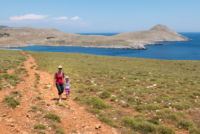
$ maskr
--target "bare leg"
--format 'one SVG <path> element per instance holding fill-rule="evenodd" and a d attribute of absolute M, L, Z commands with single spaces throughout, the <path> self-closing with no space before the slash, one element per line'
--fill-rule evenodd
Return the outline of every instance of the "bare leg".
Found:
<path fill-rule="evenodd" d="M 62 99 L 62 95 L 59 95 L 59 99 Z"/>
<path fill-rule="evenodd" d="M 68 93 L 66 93 L 66 99 L 68 99 Z"/>

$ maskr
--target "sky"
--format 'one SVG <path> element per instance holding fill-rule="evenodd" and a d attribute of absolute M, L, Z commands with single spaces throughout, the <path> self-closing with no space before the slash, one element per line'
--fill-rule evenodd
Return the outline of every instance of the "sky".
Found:
<path fill-rule="evenodd" d="M 4 25 L 12 27 L 26 27 L 28 26 L 42 28 L 54 28 L 65 32 L 78 33 L 110 33 L 131 32 L 136 31 L 147 30 L 156 25 L 161 24 L 165 25 L 171 29 L 180 32 L 200 32 L 200 0 L 0 0 L 0 25 Z"/>

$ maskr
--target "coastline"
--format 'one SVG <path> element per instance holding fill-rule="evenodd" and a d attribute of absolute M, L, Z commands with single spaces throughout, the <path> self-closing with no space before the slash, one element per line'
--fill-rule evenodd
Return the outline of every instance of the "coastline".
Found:
<path fill-rule="evenodd" d="M 145 42 L 138 43 L 133 46 L 91 46 L 93 45 L 89 46 L 75 45 L 32 45 L 34 44 L 28 45 L 19 45 L 13 46 L 7 45 L 9 46 L 0 47 L 1 48 L 19 48 L 33 46 L 43 46 L 58 47 L 79 47 L 94 48 L 98 48 L 113 49 L 125 49 L 140 50 L 145 50 L 149 49 L 144 46 L 151 45 L 164 45 L 161 43 L 168 42 L 178 42 L 193 41 L 193 40 L 188 38 L 188 40 L 182 41 L 184 40 L 172 41 L 171 40 L 167 41 L 168 40 L 162 41 L 164 40 L 151 41 L 147 43 L 148 42 L 144 43 Z"/>

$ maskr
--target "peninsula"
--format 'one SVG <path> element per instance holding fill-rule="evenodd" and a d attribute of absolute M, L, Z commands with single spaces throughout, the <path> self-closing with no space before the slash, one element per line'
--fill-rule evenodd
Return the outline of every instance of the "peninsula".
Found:
<path fill-rule="evenodd" d="M 148 49 L 144 46 L 147 45 L 158 45 L 162 44 L 159 42 L 180 41 L 190 41 L 192 40 L 188 38 L 183 36 L 163 25 L 158 24 L 149 30 L 145 31 L 128 32 L 124 32 L 113 36 L 89 35 L 82 35 L 70 33 L 63 32 L 56 29 L 48 28 L 21 27 L 2 27 L 2 29 L 0 29 L 0 34 L 3 36 L 0 36 L 0 47 L 23 47 L 31 45 L 50 46 L 76 46 L 85 47 L 104 48 L 127 49 Z"/>

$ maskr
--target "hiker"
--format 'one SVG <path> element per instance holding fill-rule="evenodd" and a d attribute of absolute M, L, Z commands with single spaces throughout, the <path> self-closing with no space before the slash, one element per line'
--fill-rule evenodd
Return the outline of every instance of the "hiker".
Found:
<path fill-rule="evenodd" d="M 56 84 L 56 86 L 58 90 L 59 99 L 60 103 L 62 99 L 62 95 L 64 88 L 63 82 L 64 83 L 63 81 L 64 77 L 64 72 L 62 72 L 62 66 L 59 66 L 58 68 L 58 72 L 55 73 L 54 80 L 54 87 Z"/>
<path fill-rule="evenodd" d="M 68 97 L 70 94 L 70 84 L 69 77 L 67 75 L 65 78 L 65 87 L 66 99 L 68 102 Z"/>

